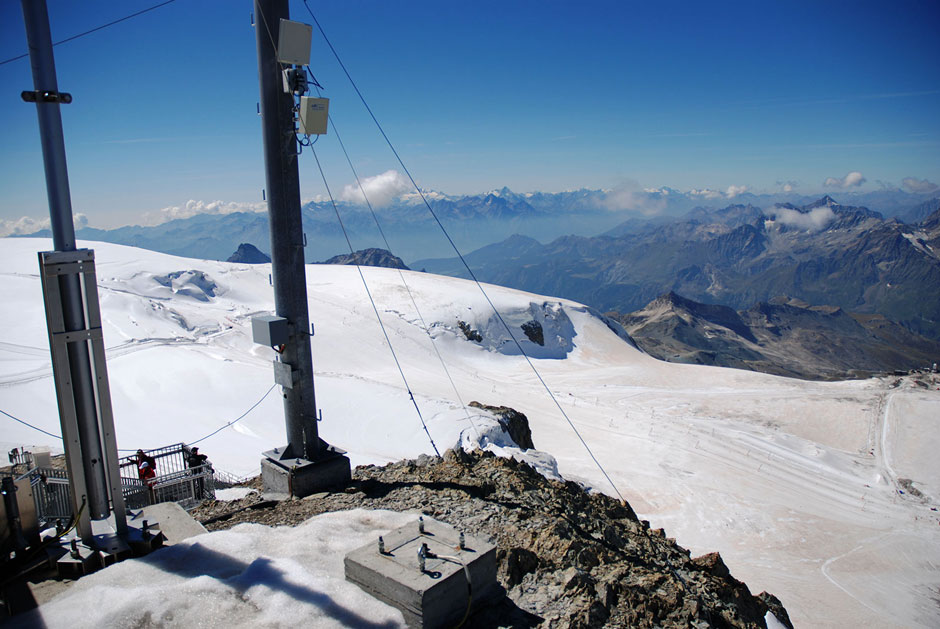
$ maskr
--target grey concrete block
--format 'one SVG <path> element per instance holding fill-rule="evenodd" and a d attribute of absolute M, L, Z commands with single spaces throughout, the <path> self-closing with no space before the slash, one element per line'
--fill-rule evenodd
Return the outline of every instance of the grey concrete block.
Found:
<path fill-rule="evenodd" d="M 346 578 L 373 596 L 401 610 L 409 626 L 430 629 L 454 626 L 471 610 L 481 602 L 502 594 L 496 579 L 496 546 L 470 535 L 466 535 L 464 549 L 459 548 L 459 532 L 451 526 L 425 517 L 423 535 L 419 530 L 418 521 L 384 535 L 386 554 L 379 553 L 378 539 L 347 554 L 344 561 Z M 418 552 L 423 542 L 434 555 L 446 555 L 456 557 L 458 561 L 439 558 L 427 558 L 423 573 L 419 568 Z M 464 569 L 461 562 L 467 566 L 472 587 L 469 591 Z"/>
<path fill-rule="evenodd" d="M 197 521 L 176 502 L 165 502 L 144 507 L 139 514 L 128 520 L 129 525 L 141 526 L 143 520 L 147 520 L 151 528 L 158 526 L 166 539 L 165 544 L 171 545 L 193 536 L 207 532 L 204 526 Z"/>
<path fill-rule="evenodd" d="M 289 466 L 285 463 L 266 458 L 261 460 L 262 479 L 265 496 L 276 495 L 303 497 L 331 488 L 345 487 L 351 479 L 351 470 L 349 458 L 340 454 L 321 461 L 311 462 L 299 459 L 300 464 Z"/>

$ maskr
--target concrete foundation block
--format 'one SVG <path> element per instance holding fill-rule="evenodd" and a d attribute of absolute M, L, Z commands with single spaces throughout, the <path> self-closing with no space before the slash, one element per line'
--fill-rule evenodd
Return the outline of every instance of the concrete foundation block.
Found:
<path fill-rule="evenodd" d="M 276 497 L 304 497 L 328 489 L 345 487 L 351 480 L 351 467 L 349 459 L 343 454 L 333 453 L 329 456 L 316 462 L 293 458 L 286 459 L 269 456 L 261 460 L 262 479 L 265 496 Z"/>
<path fill-rule="evenodd" d="M 459 548 L 459 531 L 448 525 L 426 517 L 422 519 L 425 532 L 420 532 L 418 520 L 383 537 L 385 553 L 379 552 L 378 539 L 349 553 L 344 560 L 346 578 L 368 593 L 400 610 L 410 627 L 433 629 L 456 626 L 462 619 L 482 602 L 500 596 L 503 592 L 496 579 L 496 546 L 470 535 L 465 535 L 464 548 Z M 418 552 L 424 543 L 432 556 L 426 559 L 424 572 L 420 570 Z M 469 572 L 471 586 L 468 590 L 466 573 Z M 440 556 L 450 556 L 456 559 L 445 559 Z"/>

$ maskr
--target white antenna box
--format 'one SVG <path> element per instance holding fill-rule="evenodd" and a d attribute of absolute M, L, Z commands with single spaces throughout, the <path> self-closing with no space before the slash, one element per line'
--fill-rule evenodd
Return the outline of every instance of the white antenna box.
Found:
<path fill-rule="evenodd" d="M 297 65 L 309 65 L 312 36 L 312 26 L 304 23 L 281 19 L 279 29 L 277 52 L 278 62 Z"/>
<path fill-rule="evenodd" d="M 325 98 L 309 97 L 301 97 L 300 101 L 299 124 L 299 132 L 304 135 L 322 135 L 327 133 L 328 117 L 329 99 Z"/>

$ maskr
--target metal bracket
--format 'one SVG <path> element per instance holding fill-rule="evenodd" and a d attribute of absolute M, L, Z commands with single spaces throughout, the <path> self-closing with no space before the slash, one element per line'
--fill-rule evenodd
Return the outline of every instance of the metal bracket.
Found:
<path fill-rule="evenodd" d="M 73 513 L 79 514 L 77 527 L 81 540 L 93 544 L 93 535 L 89 514 L 79 503 L 87 492 L 87 481 L 83 469 L 81 444 L 69 365 L 71 346 L 75 344 L 87 344 L 92 368 L 99 426 L 105 460 L 111 463 L 105 465 L 108 490 L 116 533 L 123 536 L 127 533 L 125 506 L 117 464 L 118 458 L 98 295 L 94 252 L 88 248 L 73 251 L 39 252 L 40 273 L 60 419 L 72 493 Z M 78 274 L 85 319 L 83 329 L 67 330 L 63 313 L 60 277 Z"/>
<path fill-rule="evenodd" d="M 36 90 L 34 91 L 21 91 L 21 97 L 24 102 L 39 102 L 69 104 L 72 102 L 72 96 L 70 93 L 51 91 L 42 91 Z"/>

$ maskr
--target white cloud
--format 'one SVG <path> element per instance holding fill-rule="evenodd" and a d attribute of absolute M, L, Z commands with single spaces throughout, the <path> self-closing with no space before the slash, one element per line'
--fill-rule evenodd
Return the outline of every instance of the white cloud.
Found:
<path fill-rule="evenodd" d="M 267 210 L 267 204 L 263 202 L 254 203 L 226 202 L 219 200 L 209 202 L 190 200 L 180 206 L 169 206 L 153 212 L 145 212 L 141 221 L 143 225 L 158 225 L 172 220 L 189 218 L 201 214 L 211 214 L 222 215 L 240 212 L 263 212 Z"/>
<path fill-rule="evenodd" d="M 25 235 L 29 235 L 41 230 L 50 228 L 51 223 L 49 218 L 37 219 L 28 216 L 24 216 L 15 220 L 4 220 L 0 219 L 0 237 Z M 87 227 L 89 223 L 86 215 L 82 213 L 77 213 L 73 215 L 73 225 L 76 230 Z"/>
<path fill-rule="evenodd" d="M 708 188 L 696 189 L 691 189 L 688 194 L 694 197 L 700 197 L 707 200 L 712 200 L 726 198 L 731 199 L 747 191 L 748 187 L 745 185 L 730 185 L 724 192 L 717 190 Z"/>
<path fill-rule="evenodd" d="M 781 190 L 786 193 L 792 192 L 798 185 L 798 181 L 777 181 L 776 184 L 781 187 Z"/>
<path fill-rule="evenodd" d="M 624 182 L 605 192 L 605 196 L 600 202 L 601 207 L 614 212 L 623 211 L 637 212 L 650 217 L 661 212 L 666 208 L 666 200 L 658 197 L 658 193 L 640 189 L 638 182 L 631 180 L 625 180 Z"/>
<path fill-rule="evenodd" d="M 381 207 L 387 205 L 400 196 L 413 188 L 409 180 L 396 170 L 389 170 L 378 175 L 361 179 L 362 189 L 355 183 L 345 186 L 339 196 L 339 200 L 360 204 L 365 204 L 366 197 L 373 207 Z"/>
<path fill-rule="evenodd" d="M 720 191 L 707 188 L 702 189 L 692 189 L 689 191 L 689 195 L 702 197 L 709 200 L 717 199 L 723 197 L 723 195 Z"/>
<path fill-rule="evenodd" d="M 846 189 L 852 187 L 858 187 L 867 181 L 865 177 L 859 171 L 852 171 L 842 178 L 829 177 L 824 182 L 824 186 L 829 187 L 834 187 Z"/>
<path fill-rule="evenodd" d="M 806 231 L 811 231 L 813 232 L 822 230 L 836 218 L 835 214 L 829 206 L 814 208 L 814 209 L 808 212 L 801 212 L 797 210 L 787 208 L 775 207 L 769 210 L 775 214 L 774 220 L 782 224 Z"/>
<path fill-rule="evenodd" d="M 915 193 L 930 193 L 936 191 L 940 186 L 925 179 L 919 179 L 912 177 L 907 177 L 902 180 L 903 187 Z"/>

